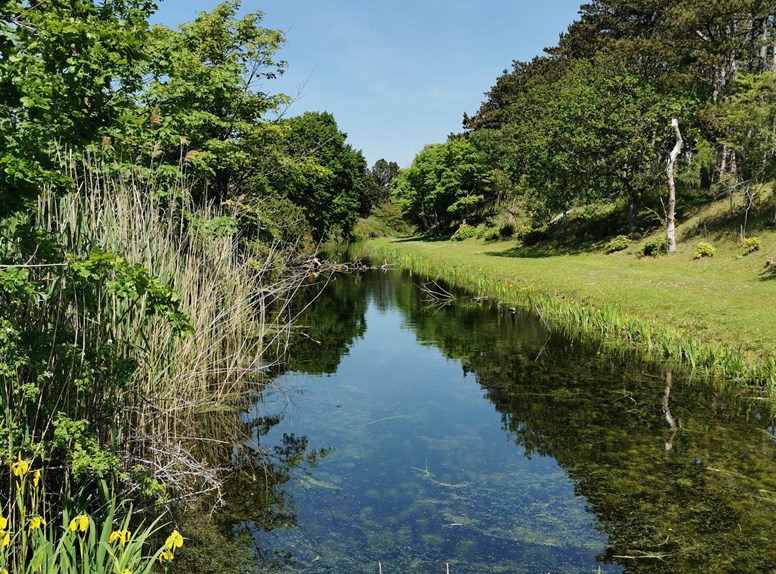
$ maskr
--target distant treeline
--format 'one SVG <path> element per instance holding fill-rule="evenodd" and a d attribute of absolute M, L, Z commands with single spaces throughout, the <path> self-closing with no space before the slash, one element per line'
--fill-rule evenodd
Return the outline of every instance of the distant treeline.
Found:
<path fill-rule="evenodd" d="M 677 138 L 671 122 L 676 117 L 685 144 L 676 166 L 679 212 L 690 194 L 694 205 L 728 194 L 743 194 L 745 205 L 755 200 L 758 185 L 773 178 L 776 170 L 776 10 L 774 3 L 755 0 L 706 1 L 696 0 L 597 0 L 581 5 L 578 18 L 546 53 L 528 62 L 517 61 L 497 79 L 474 115 L 464 115 L 463 132 L 449 136 L 447 143 L 426 146 L 415 158 L 411 167 L 401 172 L 394 187 L 405 213 L 421 230 L 450 233 L 463 224 L 497 219 L 537 228 L 568 210 L 604 202 L 618 205 L 619 220 L 612 233 L 636 231 L 666 218 L 661 199 L 667 192 L 666 163 Z"/>

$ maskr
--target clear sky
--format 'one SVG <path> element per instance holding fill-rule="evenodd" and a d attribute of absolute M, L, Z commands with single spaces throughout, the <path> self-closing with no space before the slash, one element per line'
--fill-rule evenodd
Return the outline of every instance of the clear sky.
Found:
<path fill-rule="evenodd" d="M 295 115 L 308 111 L 330 111 L 353 147 L 362 150 L 370 166 L 380 157 L 406 167 L 425 144 L 444 142 L 449 133 L 460 132 L 463 113 L 475 113 L 485 93 L 513 60 L 528 60 L 557 43 L 558 37 L 576 17 L 581 0 L 242 0 L 242 12 L 264 11 L 263 27 L 285 31 L 287 42 L 278 55 L 289 63 L 284 77 L 267 82 L 262 91 L 299 96 L 288 114 Z M 160 0 L 159 10 L 151 21 L 171 26 L 193 19 L 197 12 L 211 10 L 219 0 Z"/>

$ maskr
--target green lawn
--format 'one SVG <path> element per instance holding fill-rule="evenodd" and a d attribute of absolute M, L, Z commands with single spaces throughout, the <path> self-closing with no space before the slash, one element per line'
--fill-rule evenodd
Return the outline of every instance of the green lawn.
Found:
<path fill-rule="evenodd" d="M 748 364 L 772 361 L 776 351 L 776 276 L 765 272 L 765 261 L 771 257 L 776 258 L 776 232 L 760 232 L 761 249 L 744 257 L 740 256 L 741 246 L 735 239 L 721 235 L 702 238 L 716 246 L 714 257 L 695 260 L 693 254 L 698 238 L 679 244 L 679 253 L 654 257 L 638 257 L 636 244 L 626 252 L 605 255 L 602 251 L 567 255 L 537 256 L 513 242 L 486 243 L 480 240 L 469 240 L 464 242 L 378 239 L 368 240 L 366 250 L 373 255 L 396 261 L 402 266 L 445 279 L 483 295 L 493 296 L 505 303 L 525 303 L 528 294 L 573 300 L 582 307 L 603 308 L 623 314 L 637 322 L 669 326 L 673 337 L 690 339 L 694 345 L 741 349 L 741 359 Z"/>

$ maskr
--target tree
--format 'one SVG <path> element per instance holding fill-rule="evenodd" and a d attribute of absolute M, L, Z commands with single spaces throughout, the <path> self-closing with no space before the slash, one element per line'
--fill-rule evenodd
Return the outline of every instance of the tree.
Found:
<path fill-rule="evenodd" d="M 753 202 L 753 187 L 776 177 L 776 74 L 772 72 L 765 72 L 761 74 L 741 75 L 736 83 L 736 91 L 728 100 L 717 108 L 717 122 L 723 131 L 722 142 L 735 152 L 736 164 L 736 186 L 743 191 L 745 203 L 744 223 L 741 230 L 743 239 L 746 232 L 748 214 Z"/>
<path fill-rule="evenodd" d="M 363 190 L 361 196 L 361 208 L 360 213 L 362 217 L 368 216 L 372 209 L 378 205 L 390 199 L 391 193 L 391 185 L 398 175 L 399 167 L 396 162 L 389 162 L 381 158 L 374 164 L 372 168 L 367 170 L 365 174 Z"/>
<path fill-rule="evenodd" d="M 146 58 L 147 19 L 155 6 L 150 0 L 120 0 L 99 3 L 88 0 L 46 0 L 30 3 L 20 0 L 8 0 L 0 8 L 0 215 L 19 209 L 33 199 L 44 182 L 67 185 L 68 180 L 60 174 L 55 156 L 55 148 L 64 146 L 76 149 L 91 143 L 100 142 L 118 122 L 129 106 L 131 97 L 141 83 L 140 65 Z"/>
<path fill-rule="evenodd" d="M 146 129 L 139 143 L 143 143 L 149 130 L 154 144 L 152 154 L 161 155 L 176 166 L 182 160 L 197 179 L 197 190 L 202 196 L 221 201 L 242 192 L 250 179 L 273 166 L 270 160 L 278 148 L 280 137 L 277 127 L 263 118 L 288 99 L 282 95 L 270 95 L 262 91 L 262 83 L 283 73 L 286 62 L 275 60 L 275 52 L 285 42 L 281 32 L 260 27 L 262 12 L 256 12 L 237 18 L 240 2 L 233 0 L 219 5 L 210 13 L 199 13 L 194 21 L 181 25 L 177 31 L 163 26 L 154 26 L 148 50 L 151 55 L 147 70 L 149 81 L 147 90 L 140 96 Z"/>
<path fill-rule="evenodd" d="M 427 145 L 416 157 L 410 167 L 400 171 L 394 186 L 394 194 L 402 205 L 403 211 L 410 220 L 424 230 L 438 229 L 443 231 L 453 225 L 474 217 L 484 209 L 492 197 L 492 183 L 490 171 L 479 151 L 465 138 L 455 138 L 444 144 Z"/>
<path fill-rule="evenodd" d="M 284 155 L 289 159 L 269 176 L 269 183 L 273 190 L 289 198 L 293 203 L 301 208 L 313 230 L 314 240 L 326 239 L 335 228 L 345 237 L 350 237 L 358 217 L 360 201 L 359 197 L 363 184 L 363 175 L 366 170 L 366 161 L 361 152 L 353 149 L 346 141 L 347 135 L 340 132 L 333 116 L 329 113 L 307 112 L 301 116 L 290 118 L 282 122 L 286 131 Z"/>
<path fill-rule="evenodd" d="M 666 225 L 667 249 L 669 253 L 676 253 L 675 223 L 676 189 L 674 175 L 674 169 L 676 161 L 683 147 L 683 140 L 679 126 L 679 122 L 676 118 L 672 118 L 671 124 L 675 134 L 676 140 L 675 144 L 669 155 L 666 167 L 666 173 L 669 191 L 668 204 L 666 210 Z"/>

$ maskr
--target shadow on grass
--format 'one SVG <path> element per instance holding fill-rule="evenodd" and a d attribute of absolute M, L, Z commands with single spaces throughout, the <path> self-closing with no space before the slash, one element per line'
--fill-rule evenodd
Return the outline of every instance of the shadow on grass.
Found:
<path fill-rule="evenodd" d="M 776 264 L 771 263 L 770 261 L 766 264 L 766 268 L 759 273 L 759 281 L 772 281 L 776 280 Z"/>
<path fill-rule="evenodd" d="M 596 244 L 565 244 L 550 241 L 532 245 L 518 245 L 505 251 L 490 251 L 484 253 L 487 255 L 510 258 L 521 258 L 532 259 L 547 258 L 566 255 L 575 255 L 589 253 L 596 253 L 601 251 L 602 247 Z"/>
<path fill-rule="evenodd" d="M 446 242 L 450 242 L 450 237 L 442 235 L 415 235 L 411 236 L 402 236 L 392 239 L 391 242 L 396 243 L 419 243 Z"/>
<path fill-rule="evenodd" d="M 742 225 L 746 215 L 747 223 L 747 235 L 751 236 L 759 231 L 770 230 L 774 228 L 774 211 L 776 207 L 776 197 L 772 194 L 754 204 L 747 215 L 743 205 L 737 203 L 723 209 L 718 209 L 716 213 L 704 217 L 692 225 L 684 227 L 680 232 L 677 239 L 684 242 L 707 237 L 714 235 L 720 236 L 725 234 L 740 233 Z"/>

